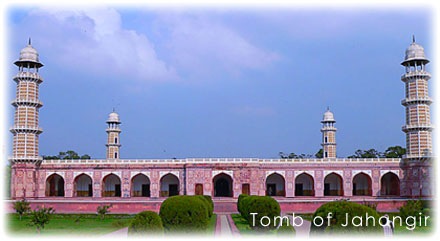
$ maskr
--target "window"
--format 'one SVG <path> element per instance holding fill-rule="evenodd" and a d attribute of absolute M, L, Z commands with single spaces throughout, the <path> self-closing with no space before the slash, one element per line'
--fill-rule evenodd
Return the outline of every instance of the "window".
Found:
<path fill-rule="evenodd" d="M 326 152 L 324 152 L 324 157 L 328 158 L 326 157 L 328 157 L 328 153 Z"/>
<path fill-rule="evenodd" d="M 116 151 L 114 154 L 114 158 L 117 159 L 118 157 L 118 153 Z"/>
<path fill-rule="evenodd" d="M 324 139 L 324 143 L 327 143 L 328 142 L 328 138 L 327 135 Z"/>
<path fill-rule="evenodd" d="M 118 138 L 116 136 L 114 139 L 114 143 L 118 144 L 116 143 L 118 143 Z"/>

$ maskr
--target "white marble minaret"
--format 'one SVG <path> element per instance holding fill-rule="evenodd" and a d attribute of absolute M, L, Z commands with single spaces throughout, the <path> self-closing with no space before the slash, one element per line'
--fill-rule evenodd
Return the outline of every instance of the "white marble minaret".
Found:
<path fill-rule="evenodd" d="M 106 131 L 108 135 L 106 147 L 107 147 L 107 153 L 106 155 L 107 159 L 119 159 L 120 157 L 120 149 L 121 145 L 120 142 L 119 135 L 121 132 L 120 126 L 119 126 L 121 123 L 119 119 L 119 115 L 114 111 L 113 112 L 109 114 L 109 117 L 106 123 L 108 124 Z"/>

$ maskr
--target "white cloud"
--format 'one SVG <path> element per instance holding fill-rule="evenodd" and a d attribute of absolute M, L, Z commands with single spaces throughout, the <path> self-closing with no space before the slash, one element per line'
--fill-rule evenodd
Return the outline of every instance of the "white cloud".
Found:
<path fill-rule="evenodd" d="M 73 68 L 79 71 L 91 72 L 103 76 L 142 81 L 166 81 L 178 79 L 176 71 L 157 56 L 154 46 L 148 37 L 133 30 L 126 29 L 122 27 L 120 14 L 115 9 L 103 8 L 64 10 L 46 8 L 32 11 L 29 15 L 26 23 L 35 23 L 30 26 L 38 30 L 30 29 L 36 38 L 42 40 L 43 48 L 46 52 L 40 51 L 41 55 L 46 55 L 68 68 Z"/>
<path fill-rule="evenodd" d="M 281 57 L 278 54 L 258 47 L 249 40 L 244 37 L 238 32 L 220 22 L 208 17 L 202 15 L 180 14 L 162 16 L 156 24 L 160 28 L 166 28 L 165 31 L 169 32 L 169 39 L 166 40 L 166 45 L 173 54 L 172 58 L 174 63 L 181 68 L 191 72 L 190 74 L 215 74 L 227 72 L 230 74 L 238 74 L 245 69 L 262 69 L 276 61 Z"/>

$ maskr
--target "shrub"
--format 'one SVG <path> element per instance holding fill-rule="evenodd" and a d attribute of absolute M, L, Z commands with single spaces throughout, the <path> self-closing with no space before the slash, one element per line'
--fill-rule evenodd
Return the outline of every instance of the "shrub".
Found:
<path fill-rule="evenodd" d="M 237 205 L 237 209 L 239 213 L 243 216 L 242 212 L 243 212 L 242 208 L 243 204 L 243 199 L 247 197 L 249 197 L 249 195 L 245 194 L 240 194 L 238 198 Z"/>
<path fill-rule="evenodd" d="M 248 220 L 250 216 L 249 213 L 249 204 L 253 199 L 255 197 L 259 197 L 257 196 L 254 195 L 250 196 L 245 196 L 241 199 L 240 206 L 241 211 L 240 212 L 241 216 L 245 219 Z"/>
<path fill-rule="evenodd" d="M 31 211 L 30 216 L 30 224 L 31 226 L 35 226 L 37 230 L 37 233 L 40 233 L 41 229 L 45 229 L 44 228 L 47 223 L 49 223 L 51 216 L 55 211 L 52 207 L 47 208 L 43 207 L 44 208 L 38 208 L 38 206 L 35 210 Z"/>
<path fill-rule="evenodd" d="M 197 195 L 194 197 L 196 197 L 203 201 L 203 202 L 206 206 L 208 212 L 208 216 L 209 218 L 212 217 L 213 213 L 213 209 L 214 207 L 213 202 L 210 196 Z"/>
<path fill-rule="evenodd" d="M 244 201 L 243 206 L 247 218 L 246 218 L 251 228 L 258 231 L 267 231 L 271 230 L 276 229 L 277 225 L 275 224 L 274 219 L 276 216 L 280 216 L 280 207 L 277 201 L 271 197 L 267 196 L 249 196 L 242 201 Z M 260 220 L 263 216 L 267 216 L 271 220 L 271 224 L 267 226 L 263 226 L 260 222 Z M 254 216 L 252 216 L 251 213 L 258 213 Z M 255 224 L 254 226 L 253 217 L 255 217 Z"/>
<path fill-rule="evenodd" d="M 97 207 L 97 212 L 98 216 L 102 219 L 100 220 L 104 219 L 105 215 L 111 211 L 109 209 L 113 206 L 111 205 L 101 205 Z"/>
<path fill-rule="evenodd" d="M 371 208 L 354 202 L 350 202 L 343 200 L 345 201 L 335 201 L 324 204 L 316 210 L 313 216 L 310 232 L 312 234 L 322 234 L 326 233 L 333 234 L 342 234 L 365 233 L 378 233 L 382 232 L 382 228 L 379 224 L 379 214 Z M 351 221 L 354 216 L 360 216 L 362 219 L 362 225 L 358 227 L 354 226 Z M 324 221 L 321 226 L 315 226 L 313 219 L 319 215 Z M 327 217 L 329 213 L 332 213 L 332 217 L 329 225 Z M 345 227 L 341 225 L 346 224 L 346 215 L 348 215 L 349 224 Z M 370 219 L 366 220 L 366 214 L 374 217 L 374 220 Z M 321 224 L 321 219 L 317 219 L 316 223 Z"/>
<path fill-rule="evenodd" d="M 282 225 L 277 229 L 277 235 L 280 236 L 295 236 L 296 231 L 292 225 L 286 221 L 284 221 Z"/>
<path fill-rule="evenodd" d="M 423 214 L 424 204 L 421 200 L 408 200 L 403 206 L 399 208 L 399 212 L 402 219 L 406 219 L 407 217 L 412 216 L 416 217 L 420 216 L 420 212 L 421 213 Z"/>
<path fill-rule="evenodd" d="M 174 196 L 166 199 L 162 204 L 160 208 L 160 214 L 165 231 L 174 232 L 187 232 L 202 231 L 206 230 L 208 223 L 208 213 L 207 206 L 204 201 L 199 198 L 195 196 Z"/>
<path fill-rule="evenodd" d="M 30 205 L 31 204 L 24 199 L 20 201 L 16 201 L 13 208 L 15 209 L 17 214 L 19 214 L 19 219 L 21 220 L 23 215 L 31 211 Z"/>
<path fill-rule="evenodd" d="M 131 222 L 128 229 L 128 234 L 130 235 L 151 234 L 163 234 L 164 229 L 162 223 L 162 221 L 160 217 L 157 213 L 150 211 L 145 211 L 139 213 L 135 215 L 134 219 Z"/>

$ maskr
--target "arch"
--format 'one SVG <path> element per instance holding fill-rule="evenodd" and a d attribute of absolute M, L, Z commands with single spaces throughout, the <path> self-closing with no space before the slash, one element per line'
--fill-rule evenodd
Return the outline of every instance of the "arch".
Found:
<path fill-rule="evenodd" d="M 273 173 L 266 177 L 266 195 L 269 196 L 285 196 L 285 180 L 283 176 L 277 173 Z"/>
<path fill-rule="evenodd" d="M 121 197 L 121 179 L 116 175 L 112 173 L 110 174 L 109 174 L 103 178 L 102 189 L 102 197 Z"/>
<path fill-rule="evenodd" d="M 381 177 L 381 196 L 400 196 L 400 180 L 398 176 L 394 173 L 392 172 L 388 172 Z"/>
<path fill-rule="evenodd" d="M 92 179 L 89 175 L 83 173 L 75 177 L 74 181 L 74 185 L 73 194 L 75 197 L 91 197 L 93 196 Z"/>
<path fill-rule="evenodd" d="M 355 196 L 371 196 L 372 194 L 372 181 L 370 176 L 362 172 L 360 172 L 353 177 L 352 184 L 352 195 Z"/>
<path fill-rule="evenodd" d="M 343 180 L 341 176 L 339 174 L 332 172 L 325 177 L 324 182 L 324 196 L 342 196 L 344 195 L 343 188 Z"/>
<path fill-rule="evenodd" d="M 215 197 L 233 197 L 233 180 L 231 176 L 227 174 L 223 173 L 221 173 L 216 175 L 213 179 L 213 188 L 214 186 L 213 195 Z"/>
<path fill-rule="evenodd" d="M 136 175 L 131 179 L 131 196 L 134 197 L 150 197 L 151 193 L 150 192 L 150 179 L 145 175 L 141 173 L 140 173 Z"/>
<path fill-rule="evenodd" d="M 55 173 L 53 174 L 51 174 L 46 180 L 46 186 L 45 195 L 48 197 L 64 197 L 65 195 L 64 190 L 64 186 L 65 182 L 62 176 L 59 175 Z"/>
<path fill-rule="evenodd" d="M 309 174 L 304 172 L 296 177 L 295 180 L 295 196 L 314 196 L 315 194 L 314 185 L 314 181 L 313 177 Z"/>
<path fill-rule="evenodd" d="M 160 197 L 167 197 L 172 196 L 179 195 L 179 189 L 180 182 L 177 176 L 171 173 L 169 173 L 165 175 L 160 179 Z"/>

